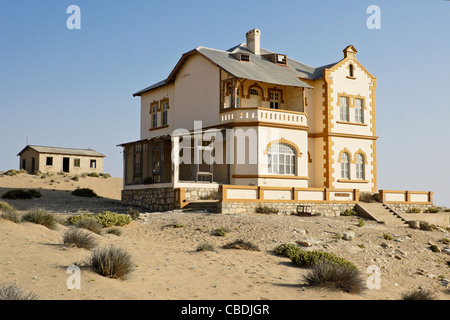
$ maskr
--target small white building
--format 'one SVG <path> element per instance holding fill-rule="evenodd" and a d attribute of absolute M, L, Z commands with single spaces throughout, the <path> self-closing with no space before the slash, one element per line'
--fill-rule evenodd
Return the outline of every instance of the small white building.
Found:
<path fill-rule="evenodd" d="M 25 170 L 29 173 L 34 173 L 38 171 L 45 173 L 53 172 L 52 173 L 62 172 L 75 174 L 88 173 L 103 173 L 103 161 L 106 156 L 92 149 L 84 149 L 62 148 L 41 146 L 27 145 L 18 155 L 20 158 L 20 168 Z"/>

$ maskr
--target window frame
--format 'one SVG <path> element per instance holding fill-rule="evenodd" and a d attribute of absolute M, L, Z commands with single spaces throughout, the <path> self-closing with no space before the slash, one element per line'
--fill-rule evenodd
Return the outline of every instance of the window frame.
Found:
<path fill-rule="evenodd" d="M 355 122 L 358 123 L 364 123 L 364 106 L 365 102 L 364 99 L 359 98 L 355 98 Z M 360 100 L 361 104 L 359 107 L 357 101 L 359 102 Z"/>
<path fill-rule="evenodd" d="M 284 143 L 277 143 L 272 145 L 268 149 L 268 173 L 276 175 L 296 175 L 297 165 L 296 160 L 297 156 L 297 152 L 294 147 Z"/>
<path fill-rule="evenodd" d="M 365 160 L 365 155 L 361 153 L 357 153 L 355 157 L 356 171 L 356 179 L 359 180 L 365 180 L 365 164 L 366 158 Z"/>
<path fill-rule="evenodd" d="M 350 180 L 351 176 L 350 167 L 351 159 L 351 155 L 346 151 L 345 151 L 340 154 L 341 172 L 341 179 Z"/>
<path fill-rule="evenodd" d="M 340 117 L 340 121 L 350 122 L 350 97 L 344 95 L 340 95 L 342 96 L 339 96 Z M 346 101 L 346 103 L 347 104 L 343 105 L 342 101 Z"/>

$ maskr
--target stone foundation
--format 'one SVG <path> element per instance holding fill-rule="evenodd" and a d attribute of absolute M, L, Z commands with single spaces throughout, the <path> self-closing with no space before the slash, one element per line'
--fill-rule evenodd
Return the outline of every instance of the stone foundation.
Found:
<path fill-rule="evenodd" d="M 330 202 L 316 203 L 304 203 L 282 202 L 237 202 L 227 201 L 225 202 L 221 202 L 221 212 L 225 214 L 248 214 L 255 213 L 257 207 L 267 207 L 277 209 L 279 214 L 289 215 L 297 212 L 297 206 L 300 205 L 310 206 L 312 215 L 332 217 L 338 216 L 347 209 L 355 209 L 355 203 L 334 203 Z"/>
<path fill-rule="evenodd" d="M 413 208 L 417 208 L 420 209 L 422 213 L 428 208 L 434 206 L 430 204 L 423 204 L 405 203 L 386 203 L 386 205 L 392 209 L 400 214 L 405 213 L 409 213 L 407 212 Z"/>
<path fill-rule="evenodd" d="M 185 193 L 184 197 L 187 203 L 188 202 L 202 200 L 221 200 L 221 196 L 219 192 L 219 187 L 205 188 L 194 188 L 188 187 L 190 188 L 185 188 Z"/>
<path fill-rule="evenodd" d="M 152 212 L 161 212 L 168 211 L 176 209 L 175 189 L 171 188 L 150 188 L 148 189 L 122 190 L 122 204 L 125 205 L 138 207 L 146 209 Z"/>

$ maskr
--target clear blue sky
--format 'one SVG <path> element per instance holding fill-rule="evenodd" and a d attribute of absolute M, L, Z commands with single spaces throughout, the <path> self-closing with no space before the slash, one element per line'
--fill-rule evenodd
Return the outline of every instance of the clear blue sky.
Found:
<path fill-rule="evenodd" d="M 256 27 L 262 31 L 261 47 L 283 53 L 312 66 L 319 66 L 341 60 L 344 46 L 352 44 L 357 48 L 359 61 L 378 79 L 377 97 L 378 179 L 380 189 L 419 190 L 434 190 L 436 204 L 450 206 L 450 120 L 450 43 L 448 35 L 450 28 L 450 1 L 436 0 L 406 0 L 296 1 L 239 0 L 169 1 L 1 0 L 0 9 L 0 171 L 19 167 L 18 152 L 25 146 L 28 135 L 30 144 L 80 148 L 91 148 L 106 154 L 105 171 L 115 176 L 122 177 L 122 151 L 117 144 L 139 139 L 139 98 L 132 98 L 133 92 L 166 78 L 182 54 L 198 46 L 226 49 L 245 41 L 245 32 Z M 81 8 L 81 30 L 70 30 L 66 27 L 67 9 L 72 4 Z M 366 11 L 369 5 L 378 5 L 381 10 L 381 30 L 369 30 L 365 24 L 370 15 Z"/>

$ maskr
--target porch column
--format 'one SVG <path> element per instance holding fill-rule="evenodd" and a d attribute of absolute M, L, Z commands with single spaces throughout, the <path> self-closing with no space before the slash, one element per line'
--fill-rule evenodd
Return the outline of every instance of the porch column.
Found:
<path fill-rule="evenodd" d="M 180 139 L 179 136 L 172 136 L 172 150 L 171 154 L 172 168 L 172 180 L 174 188 L 178 186 L 177 185 L 179 181 L 179 166 L 180 156 L 179 158 L 180 148 L 179 143 Z"/>

